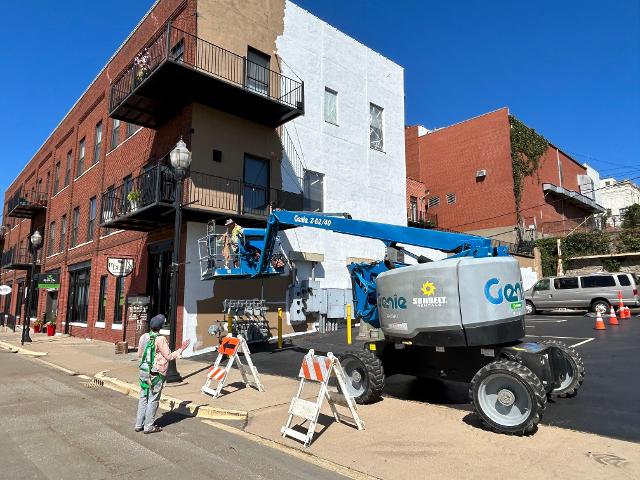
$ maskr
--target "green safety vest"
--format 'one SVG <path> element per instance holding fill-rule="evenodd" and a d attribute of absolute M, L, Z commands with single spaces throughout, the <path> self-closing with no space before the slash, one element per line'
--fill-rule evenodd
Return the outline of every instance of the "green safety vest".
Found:
<path fill-rule="evenodd" d="M 140 386 L 147 397 L 151 389 L 165 378 L 162 374 L 155 372 L 155 375 L 152 374 L 152 370 L 155 360 L 156 347 L 155 342 L 158 334 L 154 332 L 149 332 L 149 339 L 146 345 L 139 368 L 140 372 Z"/>

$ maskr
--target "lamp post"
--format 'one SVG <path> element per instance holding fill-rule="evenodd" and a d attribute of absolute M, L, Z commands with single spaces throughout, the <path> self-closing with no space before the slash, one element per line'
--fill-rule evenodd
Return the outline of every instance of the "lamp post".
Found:
<path fill-rule="evenodd" d="M 170 153 L 170 161 L 174 171 L 174 175 L 176 183 L 174 205 L 175 213 L 174 236 L 172 256 L 171 275 L 171 311 L 169 319 L 170 327 L 169 347 L 172 352 L 176 349 L 176 339 L 178 304 L 178 280 L 181 240 L 182 212 L 183 205 L 182 202 L 182 195 L 184 179 L 187 171 L 191 163 L 191 153 L 181 138 L 173 150 Z M 169 384 L 182 381 L 182 376 L 178 373 L 175 360 L 169 362 L 166 380 Z"/>
<path fill-rule="evenodd" d="M 37 229 L 31 236 L 30 238 L 32 249 L 32 260 L 29 277 L 25 313 L 25 319 L 23 322 L 23 326 L 21 342 L 22 346 L 26 342 L 33 342 L 29 335 L 30 331 L 30 325 L 31 305 L 34 293 L 35 276 L 37 257 L 37 252 L 42 242 L 42 236 Z"/>

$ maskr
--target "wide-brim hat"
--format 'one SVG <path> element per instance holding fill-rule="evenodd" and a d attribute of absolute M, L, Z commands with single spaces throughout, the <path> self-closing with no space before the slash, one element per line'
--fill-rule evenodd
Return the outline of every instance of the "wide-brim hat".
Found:
<path fill-rule="evenodd" d="M 227 219 L 224 225 L 227 226 L 233 224 L 235 224 L 235 221 L 232 219 Z"/>

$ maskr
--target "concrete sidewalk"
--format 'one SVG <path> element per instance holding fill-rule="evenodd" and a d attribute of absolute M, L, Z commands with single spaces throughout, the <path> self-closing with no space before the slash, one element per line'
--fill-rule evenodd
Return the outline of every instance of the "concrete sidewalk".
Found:
<path fill-rule="evenodd" d="M 276 442 L 280 445 L 300 450 L 373 477 L 389 479 L 408 478 L 484 478 L 505 474 L 512 478 L 538 478 L 552 475 L 568 479 L 601 478 L 640 479 L 640 444 L 543 425 L 535 435 L 521 438 L 495 434 L 482 429 L 474 414 L 441 406 L 386 397 L 376 404 L 360 407 L 360 414 L 366 425 L 364 432 L 334 422 L 329 409 L 325 405 L 313 443 L 308 449 L 303 449 L 297 441 L 280 438 L 280 429 L 286 420 L 289 403 L 297 388 L 298 380 L 271 375 L 260 375 L 266 391 L 262 392 L 238 386 L 239 374 L 235 371 L 228 394 L 216 400 L 200 393 L 209 363 L 191 360 L 178 363 L 179 370 L 185 378 L 185 383 L 165 388 L 166 396 L 183 405 L 199 406 L 245 413 L 245 422 L 233 422 L 233 427 L 213 422 L 217 428 L 239 435 Z M 125 392 L 135 396 L 138 364 L 136 354 L 115 355 L 113 344 L 67 337 L 42 338 L 36 334 L 29 350 L 46 352 L 45 360 L 68 369 L 91 376 L 103 370 L 105 378 L 119 379 Z M 0 345 L 19 345 L 19 335 L 0 334 Z M 316 396 L 312 388 L 306 393 L 311 397 Z M 601 413 L 606 416 L 606 405 Z"/>

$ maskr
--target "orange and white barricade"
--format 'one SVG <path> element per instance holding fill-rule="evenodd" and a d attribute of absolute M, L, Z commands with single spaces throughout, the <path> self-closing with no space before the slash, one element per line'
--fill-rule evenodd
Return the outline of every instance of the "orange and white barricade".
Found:
<path fill-rule="evenodd" d="M 207 375 L 207 379 L 205 385 L 201 388 L 202 393 L 211 395 L 215 398 L 219 397 L 235 360 L 237 361 L 238 367 L 245 385 L 254 387 L 259 391 L 263 392 L 264 388 L 260 381 L 258 372 L 251 359 L 249 349 L 245 339 L 240 335 L 234 337 L 229 333 L 222 341 L 218 348 L 218 355 L 214 364 L 210 369 Z M 248 365 L 244 365 L 239 355 L 241 351 Z M 217 386 L 211 389 L 211 383 L 217 380 Z M 225 366 L 221 366 L 222 362 L 226 357 L 228 360 Z"/>
<path fill-rule="evenodd" d="M 338 359 L 330 352 L 325 356 L 316 356 L 312 348 L 303 359 L 299 375 L 301 380 L 295 397 L 293 397 L 288 411 L 289 415 L 286 423 L 281 430 L 283 438 L 288 436 L 303 442 L 305 447 L 310 444 L 314 434 L 323 401 L 327 400 L 336 421 L 349 424 L 360 430 L 364 430 L 364 423 L 358 415 L 356 402 L 347 393 L 345 374 Z M 315 403 L 301 398 L 306 381 L 320 382 L 320 389 Z M 305 434 L 291 428 L 292 421 L 294 416 L 302 418 L 309 422 L 307 433 Z M 339 391 L 329 391 L 328 386 L 329 381 L 332 376 L 337 380 Z M 338 412 L 336 407 L 338 404 L 349 409 L 351 417 Z"/>

